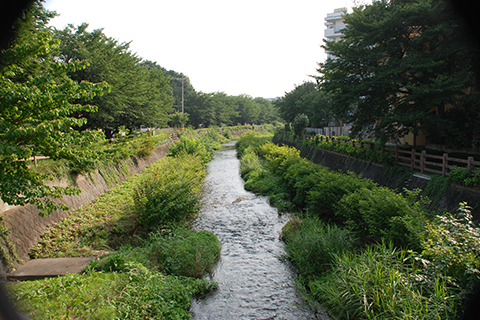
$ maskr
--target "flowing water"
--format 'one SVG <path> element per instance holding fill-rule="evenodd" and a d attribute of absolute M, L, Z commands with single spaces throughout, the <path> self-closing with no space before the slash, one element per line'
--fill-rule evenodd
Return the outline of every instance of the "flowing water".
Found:
<path fill-rule="evenodd" d="M 195 319 L 329 319 L 325 316 L 317 314 L 309 308 L 297 293 L 295 287 L 295 275 L 287 263 L 279 258 L 284 254 L 283 242 L 279 240 L 279 234 L 288 217 L 277 213 L 276 209 L 268 204 L 266 197 L 256 195 L 243 189 L 244 183 L 239 174 L 239 163 L 233 141 L 217 151 L 214 159 L 210 162 L 206 182 L 205 204 L 201 214 L 195 223 L 195 229 L 211 231 L 218 237 L 222 245 L 221 257 L 210 280 L 219 282 L 219 289 L 200 299 L 193 301 L 191 312 Z"/>

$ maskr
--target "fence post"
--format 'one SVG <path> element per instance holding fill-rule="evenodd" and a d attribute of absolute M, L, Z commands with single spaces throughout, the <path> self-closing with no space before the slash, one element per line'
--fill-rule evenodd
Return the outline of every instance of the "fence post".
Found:
<path fill-rule="evenodd" d="M 400 147 L 396 146 L 395 151 L 395 164 L 398 164 L 399 148 Z"/>
<path fill-rule="evenodd" d="M 422 175 L 424 172 L 425 164 L 426 154 L 426 150 L 423 150 L 421 154 L 420 167 Z"/>
<path fill-rule="evenodd" d="M 471 172 L 473 169 L 473 164 L 474 158 L 471 156 L 467 158 L 467 168 L 469 173 L 471 173 Z"/>
<path fill-rule="evenodd" d="M 442 166 L 442 175 L 444 178 L 447 174 L 448 157 L 448 153 L 444 153 L 443 155 Z"/>
<path fill-rule="evenodd" d="M 411 151 L 411 169 L 414 170 L 415 168 L 415 157 L 416 151 L 417 150 L 413 149 Z"/>

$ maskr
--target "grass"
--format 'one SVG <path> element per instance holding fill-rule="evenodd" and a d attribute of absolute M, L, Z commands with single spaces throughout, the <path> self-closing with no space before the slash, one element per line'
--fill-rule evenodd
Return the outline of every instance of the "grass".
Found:
<path fill-rule="evenodd" d="M 18 304 L 19 311 L 33 319 L 178 319 L 190 319 L 191 296 L 203 294 L 216 288 L 216 284 L 206 280 L 164 275 L 158 272 L 152 271 L 139 264 L 131 264 L 125 272 L 99 272 L 89 271 L 84 274 L 72 274 L 55 278 L 18 283 L 10 290 L 12 297 Z"/>

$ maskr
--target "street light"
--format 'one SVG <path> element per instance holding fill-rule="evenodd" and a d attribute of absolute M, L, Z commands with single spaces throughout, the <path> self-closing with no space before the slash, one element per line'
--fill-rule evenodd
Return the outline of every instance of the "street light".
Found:
<path fill-rule="evenodd" d="M 178 78 L 172 77 L 172 79 L 178 80 L 182 81 L 182 98 L 181 102 L 182 110 L 182 115 L 184 112 L 184 82 L 185 78 Z"/>

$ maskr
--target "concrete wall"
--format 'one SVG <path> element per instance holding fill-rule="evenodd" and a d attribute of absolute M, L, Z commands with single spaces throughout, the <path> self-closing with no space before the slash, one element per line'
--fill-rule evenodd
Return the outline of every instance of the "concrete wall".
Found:
<path fill-rule="evenodd" d="M 401 191 L 405 188 L 412 190 L 418 188 L 424 190 L 430 181 L 413 172 L 407 177 L 400 175 L 391 176 L 386 173 L 382 165 L 358 159 L 342 154 L 322 149 L 312 148 L 306 148 L 301 152 L 301 156 L 306 158 L 317 164 L 330 168 L 335 171 L 341 170 L 343 172 L 351 171 L 370 179 L 379 184 L 387 187 Z M 469 206 L 473 207 L 472 214 L 474 218 L 474 222 L 478 225 L 480 221 L 480 191 L 476 189 L 468 188 L 459 185 L 451 184 L 445 193 L 431 208 L 435 210 L 447 210 L 448 212 L 455 213 L 460 202 L 466 201 Z M 302 144 L 274 138 L 273 142 L 280 145 L 283 144 L 295 147 L 302 151 Z"/>
<path fill-rule="evenodd" d="M 38 216 L 39 210 L 35 207 L 31 205 L 21 207 L 11 207 L 2 214 L 5 224 L 9 231 L 8 239 L 14 244 L 19 258 L 25 262 L 29 259 L 28 253 L 31 247 L 36 243 L 49 225 L 60 221 L 65 217 L 69 215 L 71 211 L 56 211 L 45 217 Z M 100 173 L 96 172 L 90 176 L 92 177 L 78 176 L 76 181 L 77 185 L 82 191 L 80 195 L 76 196 L 65 196 L 61 201 L 70 206 L 75 210 L 84 204 L 92 202 L 95 198 L 101 195 L 115 185 L 107 183 Z M 137 158 L 126 162 L 129 168 L 128 175 L 121 175 L 117 178 L 119 183 L 125 180 L 128 176 L 136 174 L 140 172 L 150 164 L 164 157 L 168 154 L 168 145 L 163 145 L 155 150 L 152 155 L 146 158 Z M 4 277 L 6 273 L 10 271 L 3 262 L 0 265 L 0 277 Z M 57 181 L 57 185 L 70 185 L 67 181 Z"/>

